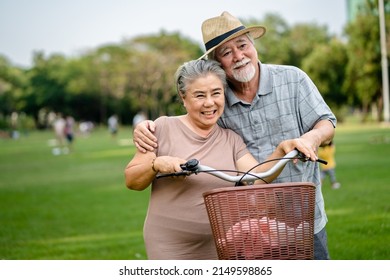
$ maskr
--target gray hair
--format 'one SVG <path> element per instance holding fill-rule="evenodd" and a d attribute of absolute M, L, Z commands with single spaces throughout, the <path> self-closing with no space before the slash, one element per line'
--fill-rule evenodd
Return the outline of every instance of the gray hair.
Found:
<path fill-rule="evenodd" d="M 226 75 L 225 71 L 222 69 L 219 62 L 212 60 L 194 60 L 187 62 L 180 66 L 176 72 L 175 77 L 176 85 L 178 94 L 185 97 L 188 85 L 200 77 L 204 77 L 209 74 L 213 74 L 217 76 L 221 81 L 225 91 L 227 87 Z"/>

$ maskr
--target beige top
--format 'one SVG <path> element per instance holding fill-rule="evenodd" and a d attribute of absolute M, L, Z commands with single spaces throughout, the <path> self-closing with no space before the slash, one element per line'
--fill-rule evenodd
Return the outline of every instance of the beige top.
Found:
<path fill-rule="evenodd" d="M 191 260 L 200 259 L 218 259 L 202 193 L 216 188 L 233 186 L 234 184 L 205 173 L 200 174 L 183 177 L 155 179 L 152 184 L 151 196 L 144 226 L 144 237 L 147 254 L 149 259 L 187 259 Z M 156 136 L 159 142 L 157 156 L 168 155 L 188 159 L 194 158 L 199 160 L 201 164 L 222 170 L 236 170 L 235 161 L 248 153 L 243 140 L 231 130 L 223 129 L 216 125 L 207 138 L 201 137 L 193 132 L 177 117 L 161 117 L 156 120 Z"/>

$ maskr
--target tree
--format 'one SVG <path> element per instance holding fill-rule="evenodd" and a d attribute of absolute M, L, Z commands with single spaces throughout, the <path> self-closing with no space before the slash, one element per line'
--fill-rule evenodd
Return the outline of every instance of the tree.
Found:
<path fill-rule="evenodd" d="M 255 46 L 258 51 L 260 60 L 265 63 L 283 64 L 287 64 L 290 60 L 290 43 L 288 39 L 290 28 L 287 23 L 280 15 L 272 13 L 267 13 L 263 20 L 250 19 L 248 20 L 241 20 L 246 26 L 261 25 L 266 28 L 266 33 L 259 39 L 255 41 Z"/>
<path fill-rule="evenodd" d="M 321 26 L 314 24 L 298 24 L 292 27 L 287 38 L 290 43 L 289 47 L 290 49 L 290 57 L 289 64 L 301 67 L 304 59 L 312 53 L 317 47 L 330 42 L 331 38 L 329 34 L 326 26 Z"/>
<path fill-rule="evenodd" d="M 383 105 L 382 101 L 381 70 L 380 60 L 381 62 L 379 23 L 377 1 L 371 0 L 366 0 L 364 4 L 360 8 L 359 12 L 355 20 L 346 27 L 346 33 L 348 37 L 348 49 L 349 62 L 347 66 L 347 77 L 344 84 L 345 89 L 348 94 L 350 103 L 363 109 L 363 121 L 367 120 L 371 105 L 375 104 L 378 114 L 377 120 L 382 120 L 381 114 Z M 389 27 L 389 17 L 386 17 L 386 26 Z M 389 33 L 389 28 L 386 29 Z"/>
<path fill-rule="evenodd" d="M 342 121 L 344 117 L 343 112 L 343 108 L 347 102 L 347 96 L 342 86 L 345 79 L 345 66 L 348 62 L 348 58 L 346 49 L 346 45 L 339 40 L 335 38 L 327 44 L 318 45 L 307 57 L 303 59 L 302 68 L 311 78 L 316 85 L 325 100 L 332 110 L 336 115 L 338 120 Z"/>
<path fill-rule="evenodd" d="M 126 43 L 132 45 L 135 50 L 135 52 L 131 59 L 131 64 L 129 76 L 130 88 L 130 99 L 137 110 L 148 112 L 148 116 L 153 119 L 161 115 L 169 115 L 177 113 L 181 105 L 176 101 L 177 95 L 176 88 L 174 84 L 174 74 L 179 65 L 188 60 L 200 57 L 202 53 L 200 47 L 189 39 L 183 37 L 178 33 L 168 34 L 163 31 L 156 36 L 140 36 Z"/>
<path fill-rule="evenodd" d="M 0 114 L 4 116 L 9 115 L 13 112 L 23 109 L 23 99 L 22 101 L 25 86 L 26 88 L 27 80 L 23 69 L 12 66 L 8 59 L 0 55 Z"/>

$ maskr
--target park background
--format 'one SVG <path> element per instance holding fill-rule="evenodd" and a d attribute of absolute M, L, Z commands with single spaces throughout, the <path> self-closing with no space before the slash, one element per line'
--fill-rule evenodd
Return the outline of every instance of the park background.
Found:
<path fill-rule="evenodd" d="M 173 115 L 181 113 L 183 109 L 177 100 L 172 75 L 181 62 L 199 57 L 203 52 L 203 45 L 181 33 L 161 30 L 154 34 L 134 36 L 117 43 L 109 43 L 92 48 L 75 56 L 34 50 L 32 64 L 26 67 L 15 64 L 0 52 L 0 259 L 146 259 L 142 236 L 142 228 L 148 202 L 149 191 L 136 192 L 125 189 L 123 170 L 135 151 L 132 142 L 132 119 L 137 112 L 144 111 L 151 120 L 161 115 Z M 346 1 L 351 9 L 348 22 L 340 35 L 333 34 L 326 26 L 313 23 L 290 24 L 278 14 L 270 13 L 261 18 L 255 17 L 240 18 L 247 25 L 259 24 L 267 26 L 267 35 L 255 42 L 262 62 L 296 65 L 308 73 L 338 118 L 335 140 L 337 147 L 337 176 L 342 185 L 340 190 L 332 190 L 326 181 L 323 188 L 329 221 L 328 228 L 329 247 L 332 259 L 390 259 L 389 171 L 390 130 L 388 121 L 384 121 L 384 115 L 378 1 L 358 1 Z M 77 130 L 71 153 L 53 155 L 54 135 L 49 115 L 59 113 L 73 116 L 77 124 L 94 124 L 91 130 Z M 117 113 L 120 123 L 118 134 L 114 136 L 107 130 L 107 117 Z M 386 31 L 390 30 L 389 1 L 385 1 Z"/>

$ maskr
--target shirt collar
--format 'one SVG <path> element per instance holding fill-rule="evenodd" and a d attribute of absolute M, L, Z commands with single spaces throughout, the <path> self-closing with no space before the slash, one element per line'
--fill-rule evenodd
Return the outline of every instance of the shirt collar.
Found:
<path fill-rule="evenodd" d="M 272 80 L 269 69 L 266 64 L 262 64 L 259 60 L 260 70 L 259 89 L 257 95 L 259 96 L 268 94 L 272 92 Z M 226 92 L 226 99 L 228 106 L 231 106 L 237 103 L 241 102 L 243 104 L 247 104 L 248 106 L 248 103 L 241 100 L 236 96 L 230 87 L 229 86 Z"/>

